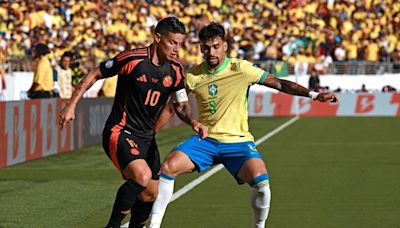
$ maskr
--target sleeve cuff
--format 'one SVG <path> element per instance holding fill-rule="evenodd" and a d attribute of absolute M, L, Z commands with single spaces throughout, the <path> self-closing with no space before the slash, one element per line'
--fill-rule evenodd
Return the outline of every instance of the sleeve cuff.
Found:
<path fill-rule="evenodd" d="M 268 75 L 268 72 L 264 71 L 264 72 L 260 78 L 258 82 L 258 84 L 262 84 L 260 85 L 264 84 L 265 79 Z"/>

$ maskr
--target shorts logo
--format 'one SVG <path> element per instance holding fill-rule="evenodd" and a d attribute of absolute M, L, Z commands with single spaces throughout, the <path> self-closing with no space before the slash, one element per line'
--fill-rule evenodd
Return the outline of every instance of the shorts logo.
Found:
<path fill-rule="evenodd" d="M 135 148 L 131 148 L 130 152 L 131 152 L 132 155 L 139 155 L 140 154 L 139 150 Z"/>
<path fill-rule="evenodd" d="M 110 60 L 106 61 L 105 66 L 107 68 L 111 68 L 113 65 L 114 61 L 112 59 L 108 59 Z"/>
<path fill-rule="evenodd" d="M 171 86 L 173 82 L 173 80 L 171 76 L 169 75 L 165 75 L 162 81 L 164 87 L 168 87 L 167 88 Z"/>
<path fill-rule="evenodd" d="M 133 155 L 139 155 L 140 153 L 140 151 L 138 149 L 138 145 L 131 139 L 126 138 L 126 140 L 130 146 L 131 147 L 130 152 Z"/>
<path fill-rule="evenodd" d="M 249 149 L 254 152 L 257 152 L 257 150 L 253 145 L 249 144 L 248 145 Z"/>
<path fill-rule="evenodd" d="M 218 86 L 215 84 L 209 84 L 208 87 L 208 91 L 210 96 L 216 96 L 218 91 Z"/>

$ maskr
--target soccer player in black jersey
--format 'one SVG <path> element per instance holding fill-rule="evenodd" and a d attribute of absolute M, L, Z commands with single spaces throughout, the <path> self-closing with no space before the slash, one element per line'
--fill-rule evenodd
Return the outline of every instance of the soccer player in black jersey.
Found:
<path fill-rule="evenodd" d="M 120 227 L 122 220 L 131 209 L 130 227 L 143 227 L 143 223 L 147 220 L 157 195 L 157 182 L 159 178 L 160 162 L 158 149 L 154 138 L 156 121 L 170 96 L 174 103 L 175 111 L 181 120 L 190 125 L 194 131 L 200 134 L 203 138 L 207 136 L 207 130 L 203 125 L 192 118 L 187 96 L 184 85 L 184 74 L 182 65 L 176 61 L 178 53 L 185 36 L 185 27 L 177 18 L 169 17 L 160 21 L 155 29 L 154 40 L 151 46 L 122 52 L 113 58 L 101 63 L 99 67 L 87 75 L 78 85 L 67 105 L 60 113 L 60 126 L 63 127 L 74 118 L 74 112 L 77 102 L 87 90 L 99 79 L 118 75 L 118 81 L 114 103 L 110 116 L 106 122 L 103 134 L 103 146 L 106 153 L 126 181 L 118 190 L 110 219 L 107 227 Z"/>

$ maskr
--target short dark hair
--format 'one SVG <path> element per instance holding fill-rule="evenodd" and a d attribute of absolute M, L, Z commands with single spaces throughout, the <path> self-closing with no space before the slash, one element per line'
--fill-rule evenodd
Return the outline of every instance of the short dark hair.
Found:
<path fill-rule="evenodd" d="M 225 30 L 223 26 L 217 23 L 213 22 L 208 25 L 202 28 L 199 33 L 199 37 L 200 41 L 205 41 L 212 40 L 218 37 L 219 37 L 223 40 L 225 40 Z"/>
<path fill-rule="evenodd" d="M 69 58 L 73 59 L 74 55 L 72 52 L 68 51 L 66 51 L 66 53 L 65 51 L 61 57 L 62 58 L 67 57 L 71 57 Z"/>
<path fill-rule="evenodd" d="M 181 22 L 175 17 L 168 17 L 159 21 L 155 29 L 155 32 L 163 35 L 169 33 L 175 33 L 186 34 L 185 27 L 182 22 Z"/>
<path fill-rule="evenodd" d="M 42 43 L 38 43 L 35 47 L 35 50 L 36 56 L 40 56 L 45 55 L 50 53 L 49 49 L 47 45 Z"/>

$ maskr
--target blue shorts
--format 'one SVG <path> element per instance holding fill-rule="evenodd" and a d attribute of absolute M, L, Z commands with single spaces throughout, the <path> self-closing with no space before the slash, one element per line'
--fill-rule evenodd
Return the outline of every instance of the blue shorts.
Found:
<path fill-rule="evenodd" d="M 234 176 L 239 183 L 244 183 L 236 177 L 239 170 L 246 161 L 252 158 L 257 158 L 262 159 L 262 156 L 258 152 L 254 143 L 255 142 L 250 141 L 237 143 L 224 143 L 210 138 L 202 139 L 200 140 L 199 136 L 195 134 L 179 145 L 173 150 L 181 151 L 186 154 L 191 160 L 195 164 L 197 172 L 201 172 L 216 164 L 223 164 L 228 171 Z"/>

